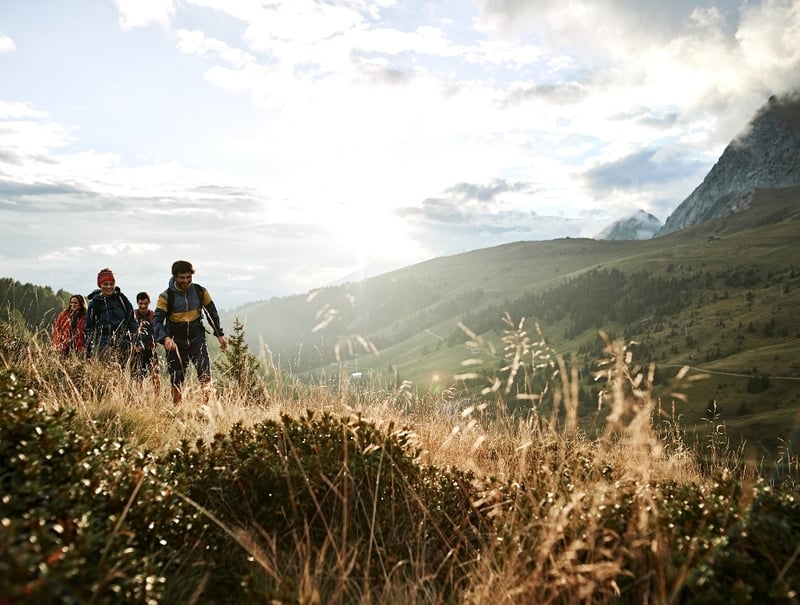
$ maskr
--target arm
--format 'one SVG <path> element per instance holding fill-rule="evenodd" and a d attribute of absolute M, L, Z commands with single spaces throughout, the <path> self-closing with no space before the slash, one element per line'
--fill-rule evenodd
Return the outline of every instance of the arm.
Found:
<path fill-rule="evenodd" d="M 155 342 L 163 345 L 168 352 L 176 348 L 173 340 L 168 334 L 167 328 L 168 318 L 168 300 L 165 292 L 159 295 L 154 312 L 152 324 L 153 324 L 153 331 Z"/>
<path fill-rule="evenodd" d="M 213 332 L 220 344 L 221 350 L 225 351 L 228 343 L 223 331 L 218 311 L 207 289 L 203 289 L 202 304 L 205 310 Z"/>
<path fill-rule="evenodd" d="M 55 321 L 53 329 L 52 338 L 53 345 L 60 351 L 61 351 L 64 344 L 64 331 L 66 316 L 66 311 L 60 312 Z"/>
<path fill-rule="evenodd" d="M 84 338 L 85 350 L 87 358 L 91 356 L 93 343 L 92 337 L 92 333 L 94 329 L 95 318 L 94 317 L 94 300 L 88 302 L 88 304 L 85 316 L 84 329 Z"/>
<path fill-rule="evenodd" d="M 141 351 L 143 347 L 141 336 L 139 332 L 139 325 L 135 315 L 133 305 L 125 295 L 120 292 L 120 301 L 122 305 L 126 324 L 130 340 L 136 351 Z"/>

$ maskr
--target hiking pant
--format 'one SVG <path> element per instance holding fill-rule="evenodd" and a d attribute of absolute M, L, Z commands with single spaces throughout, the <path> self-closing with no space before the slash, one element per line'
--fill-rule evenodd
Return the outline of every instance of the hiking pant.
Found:
<path fill-rule="evenodd" d="M 131 354 L 131 341 L 122 339 L 111 341 L 101 342 L 97 348 L 96 357 L 103 362 L 116 365 L 124 369 L 128 361 Z"/>
<path fill-rule="evenodd" d="M 179 388 L 185 380 L 188 367 L 190 362 L 194 365 L 200 382 L 205 383 L 209 382 L 211 378 L 210 360 L 205 338 L 185 343 L 176 342 L 178 350 L 166 351 L 167 368 L 171 385 Z"/>
<path fill-rule="evenodd" d="M 133 373 L 136 378 L 143 380 L 147 375 L 148 371 L 154 374 L 158 374 L 158 358 L 156 350 L 151 348 L 146 348 L 141 351 L 134 353 L 132 368 Z"/>

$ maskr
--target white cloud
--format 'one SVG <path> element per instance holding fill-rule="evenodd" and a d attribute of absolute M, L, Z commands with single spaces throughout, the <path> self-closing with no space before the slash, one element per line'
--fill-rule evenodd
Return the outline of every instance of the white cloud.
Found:
<path fill-rule="evenodd" d="M 736 35 L 742 56 L 754 77 L 761 77 L 763 86 L 777 90 L 800 87 L 800 0 L 766 0 L 759 5 L 743 5 L 741 23 Z"/>
<path fill-rule="evenodd" d="M 176 6 L 176 0 L 113 0 L 120 14 L 119 21 L 122 28 L 126 30 L 153 24 L 167 26 L 172 20 L 175 14 Z"/>
<path fill-rule="evenodd" d="M 8 102 L 0 99 L 0 119 L 36 118 L 41 118 L 46 116 L 46 113 L 40 110 L 35 109 L 26 103 L 18 102 Z"/>
<path fill-rule="evenodd" d="M 0 55 L 13 52 L 16 48 L 14 41 L 10 37 L 6 36 L 0 35 Z"/>
<path fill-rule="evenodd" d="M 206 37 L 203 32 L 180 29 L 176 31 L 179 41 L 178 46 L 183 52 L 200 56 L 214 56 L 237 68 L 246 66 L 254 62 L 253 57 L 239 49 L 232 48 L 222 41 Z"/>
<path fill-rule="evenodd" d="M 126 287 L 153 290 L 165 282 L 173 259 L 190 257 L 223 306 L 316 287 L 371 264 L 408 262 L 510 241 L 596 234 L 613 219 L 642 207 L 663 219 L 697 184 L 725 146 L 769 94 L 798 79 L 798 0 L 767 0 L 755 3 L 636 0 L 559 1 L 479 0 L 474 4 L 385 1 L 240 0 L 116 1 L 117 15 L 85 7 L 71 37 L 96 44 L 74 44 L 53 24 L 48 36 L 64 55 L 58 65 L 78 65 L 91 90 L 74 88 L 74 73 L 47 72 L 51 55 L 25 38 L 25 28 L 12 31 L 18 48 L 39 48 L 42 54 L 14 52 L 1 57 L 10 83 L 0 94 L 0 238 L 11 251 L 0 259 L 0 270 L 12 275 L 45 275 L 56 286 L 91 283 L 105 261 L 126 275 Z M 95 57 L 80 52 L 110 41 L 126 51 Z M 30 11 L 31 30 L 38 37 L 47 25 Z"/>

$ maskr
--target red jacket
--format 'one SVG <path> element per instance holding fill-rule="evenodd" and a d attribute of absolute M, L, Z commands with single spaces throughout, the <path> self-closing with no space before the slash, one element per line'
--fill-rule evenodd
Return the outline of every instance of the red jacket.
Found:
<path fill-rule="evenodd" d="M 85 320 L 85 315 L 77 316 L 73 325 L 73 318 L 70 313 L 69 309 L 64 309 L 56 318 L 53 330 L 53 344 L 58 351 L 63 354 L 67 354 L 73 351 L 80 352 L 84 352 L 85 348 L 84 334 Z"/>

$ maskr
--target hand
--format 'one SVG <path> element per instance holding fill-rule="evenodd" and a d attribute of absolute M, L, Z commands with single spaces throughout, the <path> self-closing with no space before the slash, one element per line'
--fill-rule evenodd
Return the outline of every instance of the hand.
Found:
<path fill-rule="evenodd" d="M 224 351 L 227 349 L 228 344 L 227 340 L 225 336 L 219 336 L 218 339 L 220 346 L 221 350 Z"/>
<path fill-rule="evenodd" d="M 174 341 L 171 337 L 166 337 L 163 343 L 165 350 L 170 351 L 174 350 L 177 348 Z"/>

